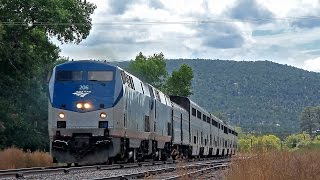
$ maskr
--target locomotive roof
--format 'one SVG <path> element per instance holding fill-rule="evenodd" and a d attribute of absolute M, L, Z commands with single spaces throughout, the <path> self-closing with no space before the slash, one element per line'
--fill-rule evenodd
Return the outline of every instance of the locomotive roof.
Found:
<path fill-rule="evenodd" d="M 136 85 L 134 90 L 141 93 L 144 93 L 140 87 L 140 89 L 138 88 L 140 84 L 141 83 L 151 87 L 155 93 L 156 91 L 159 92 L 160 97 L 161 101 L 160 102 L 169 106 L 171 106 L 171 102 L 169 97 L 164 93 L 158 89 L 147 83 L 142 81 L 137 77 L 127 71 L 123 69 L 118 66 L 113 65 L 106 61 L 88 60 L 78 60 L 76 61 L 70 61 L 57 65 L 56 68 L 58 70 L 62 70 L 67 69 L 71 67 L 76 70 L 88 70 L 93 69 L 108 70 L 112 70 L 119 69 L 119 70 L 124 72 L 128 75 L 132 77 L 133 82 L 137 84 Z M 150 94 L 145 94 L 150 97 Z"/>
<path fill-rule="evenodd" d="M 78 60 L 76 61 L 68 61 L 63 63 L 56 66 L 58 69 L 62 67 L 71 67 L 75 65 L 76 65 L 82 68 L 84 67 L 88 67 L 88 65 L 90 65 L 89 67 L 102 67 L 100 66 L 108 67 L 117 68 L 117 66 L 111 64 L 105 61 L 88 60 Z"/>

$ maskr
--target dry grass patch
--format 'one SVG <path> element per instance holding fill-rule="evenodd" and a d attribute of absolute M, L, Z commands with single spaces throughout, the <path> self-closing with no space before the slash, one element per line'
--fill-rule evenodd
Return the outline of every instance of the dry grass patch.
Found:
<path fill-rule="evenodd" d="M 9 148 L 2 151 L 0 151 L 0 169 L 13 169 L 18 168 L 35 167 L 39 167 L 52 166 L 52 158 L 48 153 L 44 152 L 37 151 L 35 152 L 24 152 L 23 150 L 19 149 L 12 147 L 14 148 Z"/>
<path fill-rule="evenodd" d="M 238 158 L 233 161 L 230 166 L 230 170 L 226 174 L 226 179 L 235 180 L 257 180 L 255 179 L 264 180 L 285 180 L 320 179 L 320 150 L 304 150 L 306 151 L 294 152 L 278 152 L 280 151 L 257 153 L 253 153 L 249 156 L 244 156 L 244 158 Z"/>

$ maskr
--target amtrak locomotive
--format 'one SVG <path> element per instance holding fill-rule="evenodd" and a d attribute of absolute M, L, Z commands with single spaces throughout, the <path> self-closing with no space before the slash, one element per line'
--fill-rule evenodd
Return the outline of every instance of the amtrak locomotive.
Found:
<path fill-rule="evenodd" d="M 49 92 L 50 96 L 48 124 L 50 140 L 50 152 L 55 161 L 60 162 L 82 164 L 111 162 L 115 160 L 128 161 L 137 161 L 145 159 L 166 159 L 178 155 L 186 157 L 205 156 L 224 156 L 234 154 L 237 148 L 237 132 L 231 127 L 208 112 L 186 97 L 172 96 L 171 97 L 120 68 L 101 61 L 72 61 L 56 66 L 52 71 L 49 83 Z"/>

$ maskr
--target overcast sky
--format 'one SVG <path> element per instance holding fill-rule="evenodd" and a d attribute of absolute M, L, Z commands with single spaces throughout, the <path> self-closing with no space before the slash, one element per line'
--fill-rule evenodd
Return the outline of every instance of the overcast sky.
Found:
<path fill-rule="evenodd" d="M 240 61 L 267 60 L 283 64 L 287 64 L 308 70 L 320 72 L 320 0 L 212 0 L 208 1 L 194 0 L 179 1 L 175 0 L 156 0 L 152 1 L 142 0 L 89 0 L 97 5 L 97 8 L 92 16 L 93 22 L 93 27 L 87 39 L 82 41 L 79 45 L 58 43 L 62 50 L 61 55 L 74 59 L 106 59 L 110 61 L 128 60 L 133 59 L 140 51 L 147 55 L 163 52 L 166 58 L 194 58 L 217 59 L 227 59 Z"/>

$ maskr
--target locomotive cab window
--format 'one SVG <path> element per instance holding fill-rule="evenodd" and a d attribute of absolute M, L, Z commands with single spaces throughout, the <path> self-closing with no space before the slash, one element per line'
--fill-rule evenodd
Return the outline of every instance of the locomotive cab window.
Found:
<path fill-rule="evenodd" d="M 113 71 L 88 71 L 88 80 L 91 81 L 112 81 L 113 79 Z"/>
<path fill-rule="evenodd" d="M 83 71 L 57 71 L 56 78 L 56 80 L 61 81 L 78 81 L 82 80 Z"/>

